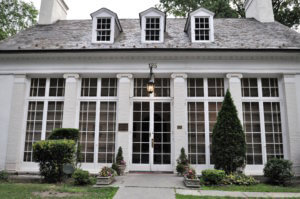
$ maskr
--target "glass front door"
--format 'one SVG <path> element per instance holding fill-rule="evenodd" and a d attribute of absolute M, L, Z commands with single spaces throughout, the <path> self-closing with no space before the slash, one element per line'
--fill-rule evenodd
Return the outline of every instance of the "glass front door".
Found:
<path fill-rule="evenodd" d="M 132 169 L 138 171 L 172 171 L 171 162 L 171 102 L 150 102 L 133 102 L 133 123 L 132 146 Z"/>

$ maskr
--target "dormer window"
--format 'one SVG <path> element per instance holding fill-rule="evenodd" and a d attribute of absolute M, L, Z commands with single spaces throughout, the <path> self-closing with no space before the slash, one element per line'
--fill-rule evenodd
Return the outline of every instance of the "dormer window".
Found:
<path fill-rule="evenodd" d="M 189 13 L 185 27 L 185 31 L 189 36 L 192 43 L 211 42 L 215 41 L 214 40 L 214 27 L 213 22 L 214 18 L 214 13 L 211 12 L 203 8 L 201 8 Z"/>
<path fill-rule="evenodd" d="M 92 24 L 92 43 L 97 43 L 110 44 L 114 43 L 114 41 L 119 35 L 121 31 L 122 33 L 122 28 L 118 18 L 117 14 L 105 8 L 101 8 L 101 9 L 91 14 L 93 26 Z"/>
<path fill-rule="evenodd" d="M 140 13 L 141 34 L 141 42 L 144 43 L 163 43 L 164 41 L 164 37 L 166 18 L 166 14 L 161 11 L 155 8 L 150 8 Z"/>
<path fill-rule="evenodd" d="M 111 18 L 98 18 L 97 21 L 97 41 L 102 41 L 107 42 L 111 40 Z"/>
<path fill-rule="evenodd" d="M 146 18 L 146 33 L 145 38 L 146 36 L 146 41 L 160 41 L 160 18 Z"/>
<path fill-rule="evenodd" d="M 198 41 L 209 41 L 210 39 L 210 31 L 209 18 L 207 17 L 195 17 L 195 40 Z"/>

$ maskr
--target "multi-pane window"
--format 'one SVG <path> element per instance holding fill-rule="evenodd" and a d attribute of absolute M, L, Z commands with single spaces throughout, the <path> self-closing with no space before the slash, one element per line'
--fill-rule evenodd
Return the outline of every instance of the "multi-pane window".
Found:
<path fill-rule="evenodd" d="M 46 139 L 55 128 L 61 128 L 62 126 L 63 111 L 64 101 L 64 92 L 65 80 L 61 78 L 31 78 L 30 89 L 28 100 L 28 108 L 26 126 L 26 131 L 24 151 L 24 157 L 23 159 L 25 162 L 29 162 L 33 161 L 32 152 L 32 146 L 35 142 Z M 46 120 L 44 123 L 44 119 Z"/>
<path fill-rule="evenodd" d="M 118 84 L 116 78 L 83 78 L 81 82 L 80 115 L 79 118 L 80 140 L 81 150 L 84 163 L 113 163 L 115 160 L 115 144 L 116 124 L 117 90 Z"/>
<path fill-rule="evenodd" d="M 148 41 L 160 41 L 160 18 L 156 17 L 158 18 L 146 18 L 146 23 L 145 36 L 145 40 Z"/>
<path fill-rule="evenodd" d="M 195 17 L 195 40 L 198 41 L 209 41 L 210 39 L 210 30 L 209 17 Z"/>
<path fill-rule="evenodd" d="M 115 159 L 115 142 L 116 120 L 116 102 L 101 102 L 100 105 L 100 113 L 99 134 L 99 141 L 98 158 L 98 162 L 101 163 L 113 163 Z"/>
<path fill-rule="evenodd" d="M 266 161 L 274 157 L 280 158 L 284 158 L 283 145 L 283 139 L 281 118 L 280 103 L 278 82 L 278 78 L 244 78 L 242 81 L 243 107 L 243 116 L 244 129 L 246 134 L 247 152 L 247 164 L 260 165 L 264 164 L 263 157 L 266 156 Z M 263 143 L 262 137 L 265 137 L 265 143 Z M 259 113 L 263 111 L 263 116 Z M 266 152 L 264 156 L 264 148 Z"/>
<path fill-rule="evenodd" d="M 202 102 L 189 102 L 188 105 L 188 144 L 189 158 L 190 164 L 204 164 L 206 163 L 205 152 L 206 152 L 205 147 L 206 143 L 205 142 L 205 120 L 204 103 Z"/>
<path fill-rule="evenodd" d="M 208 78 L 207 83 L 208 81 L 208 96 L 211 97 L 224 97 L 224 79 L 222 78 Z"/>
<path fill-rule="evenodd" d="M 117 79 L 115 78 L 102 78 L 101 81 L 101 96 L 106 97 L 112 97 L 117 96 Z"/>
<path fill-rule="evenodd" d="M 187 91 L 188 89 L 188 97 L 204 97 L 204 82 L 203 78 L 188 78 L 187 81 L 188 87 Z"/>
<path fill-rule="evenodd" d="M 166 78 L 155 78 L 155 83 L 154 96 L 157 97 L 170 97 L 170 79 Z M 149 97 L 149 93 L 147 91 L 147 84 L 149 80 L 150 79 L 144 78 L 135 78 L 134 81 L 134 96 L 137 97 Z"/>
<path fill-rule="evenodd" d="M 81 96 L 84 97 L 96 97 L 97 95 L 97 85 L 98 79 L 96 78 L 84 78 L 82 79 L 81 88 Z"/>
<path fill-rule="evenodd" d="M 252 165 L 256 165 L 263 164 L 262 155 L 262 146 L 261 135 L 260 118 L 260 114 L 259 103 L 257 102 L 243 102 L 243 119 L 244 129 L 246 136 L 246 141 L 247 147 L 246 158 L 247 164 Z"/>
<path fill-rule="evenodd" d="M 187 78 L 188 112 L 188 153 L 190 164 L 196 164 L 194 165 L 205 164 L 212 164 L 211 149 L 211 141 L 213 128 L 217 120 L 217 117 L 222 105 L 225 87 L 224 86 L 224 78 Z"/>
<path fill-rule="evenodd" d="M 82 161 L 85 162 L 90 163 L 94 162 L 94 147 L 95 131 L 96 111 L 96 102 L 81 102 L 80 105 L 80 113 L 79 124 L 80 138 L 79 142 L 81 149 Z"/>
<path fill-rule="evenodd" d="M 111 40 L 111 18 L 98 18 L 97 21 L 97 41 L 108 42 Z"/>

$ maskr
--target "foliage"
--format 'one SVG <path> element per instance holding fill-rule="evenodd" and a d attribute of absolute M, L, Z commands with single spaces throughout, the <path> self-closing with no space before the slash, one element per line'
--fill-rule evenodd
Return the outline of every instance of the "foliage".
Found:
<path fill-rule="evenodd" d="M 77 142 L 79 137 L 79 131 L 78 129 L 68 128 L 60 128 L 58 129 L 54 129 L 53 131 L 48 138 L 50 140 L 55 140 L 66 139 L 73 140 Z"/>
<path fill-rule="evenodd" d="M 9 174 L 4 170 L 2 171 L 0 171 L 0 182 L 8 182 L 9 178 Z"/>
<path fill-rule="evenodd" d="M 115 163 L 113 163 L 111 168 L 116 171 L 119 176 L 120 174 L 120 170 L 119 166 Z"/>
<path fill-rule="evenodd" d="M 38 12 L 34 6 L 33 3 L 27 3 L 20 0 L 2 0 L 0 3 L 0 40 L 2 40 L 10 36 L 14 35 L 20 31 L 26 29 L 31 26 L 35 24 L 38 13 Z"/>
<path fill-rule="evenodd" d="M 157 7 L 172 15 L 180 17 L 187 17 L 188 13 L 197 9 L 198 8 L 203 7 L 215 13 L 215 17 L 220 18 L 220 17 L 224 18 L 228 18 L 245 17 L 245 11 L 244 6 L 245 0 L 213 0 L 215 1 L 207 0 L 188 0 L 190 1 L 182 0 L 160 0 L 160 4 Z M 300 4 L 299 0 L 272 0 L 274 14 L 275 20 L 289 27 L 296 26 L 300 24 Z"/>
<path fill-rule="evenodd" d="M 229 90 L 227 90 L 221 109 L 218 115 L 217 121 L 214 127 L 212 137 L 212 158 L 215 165 L 215 169 L 219 169 L 224 170 L 227 174 L 236 172 L 238 168 L 242 168 L 245 164 L 246 152 L 246 148 L 245 135 L 240 120 L 239 120 L 236 108 L 230 94 Z"/>
<path fill-rule="evenodd" d="M 94 184 L 94 180 L 93 178 L 89 176 L 89 172 L 87 171 L 81 170 L 83 169 L 75 169 L 77 170 L 73 173 L 72 177 L 74 180 L 74 184 L 77 185 L 82 185 L 80 186 Z"/>
<path fill-rule="evenodd" d="M 198 179 L 197 174 L 196 176 L 196 172 L 193 168 L 189 168 L 187 172 L 186 171 L 185 176 L 186 178 L 194 180 L 194 179 Z"/>
<path fill-rule="evenodd" d="M 176 167 L 176 170 L 179 175 L 183 175 L 186 171 L 186 166 L 182 164 L 178 164 Z"/>
<path fill-rule="evenodd" d="M 226 175 L 225 171 L 221 170 L 214 170 L 210 169 L 208 170 L 203 170 L 202 172 L 202 176 L 201 178 L 204 184 L 209 185 L 217 185 L 222 184 L 224 179 L 225 179 Z"/>
<path fill-rule="evenodd" d="M 265 166 L 264 171 L 264 176 L 269 178 L 272 183 L 277 184 L 285 184 L 288 182 L 290 182 L 294 175 L 292 168 L 293 163 L 292 162 L 288 160 L 278 159 L 274 158 L 274 159 L 269 160 Z"/>
<path fill-rule="evenodd" d="M 99 175 L 102 177 L 108 177 L 112 176 L 113 177 L 117 175 L 117 173 L 114 169 L 107 167 L 103 167 L 100 172 Z"/>
<path fill-rule="evenodd" d="M 118 152 L 116 157 L 116 161 L 117 165 L 126 165 L 126 162 L 124 161 L 122 147 L 119 147 Z"/>
<path fill-rule="evenodd" d="M 44 178 L 45 182 L 61 182 L 64 176 L 63 169 L 64 164 L 74 164 L 75 154 L 75 142 L 72 140 L 48 140 L 44 141 L 36 142 L 33 146 L 33 154 L 34 160 L 39 162 L 40 169 L 40 173 Z"/>
<path fill-rule="evenodd" d="M 178 174 L 183 175 L 186 171 L 188 167 L 189 164 L 187 156 L 185 152 L 185 149 L 183 148 L 181 148 L 181 152 L 179 158 L 177 159 L 177 163 L 176 170 Z"/>
<path fill-rule="evenodd" d="M 227 175 L 223 181 L 223 184 L 228 185 L 247 185 L 245 186 L 255 185 L 259 183 L 256 179 L 251 176 L 246 176 L 245 174 L 241 173 L 233 173 L 235 174 L 231 174 Z"/>

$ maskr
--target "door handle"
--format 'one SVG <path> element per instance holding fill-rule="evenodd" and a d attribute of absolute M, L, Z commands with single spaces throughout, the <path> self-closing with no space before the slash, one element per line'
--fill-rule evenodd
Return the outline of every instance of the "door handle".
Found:
<path fill-rule="evenodd" d="M 153 149 L 154 147 L 154 139 L 151 140 L 152 146 Z"/>

